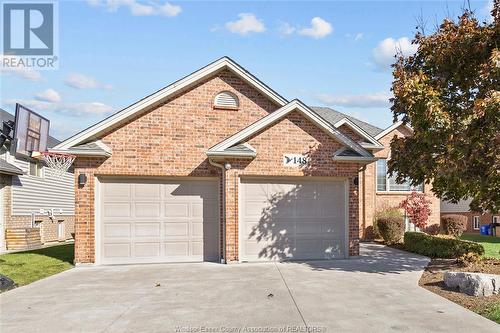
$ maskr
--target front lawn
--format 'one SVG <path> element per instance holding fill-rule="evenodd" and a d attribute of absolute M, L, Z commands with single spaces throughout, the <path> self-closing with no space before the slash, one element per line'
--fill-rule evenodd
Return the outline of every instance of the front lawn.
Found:
<path fill-rule="evenodd" d="M 0 255 L 0 274 L 4 275 L 12 279 L 18 286 L 22 286 L 43 278 L 59 273 L 73 267 L 74 253 L 74 244 L 64 244 L 40 249 Z"/>
<path fill-rule="evenodd" d="M 499 302 L 495 302 L 478 307 L 473 309 L 473 311 L 485 317 L 498 323 L 500 323 L 500 300 Z"/>
<path fill-rule="evenodd" d="M 464 240 L 467 240 L 479 243 L 484 246 L 485 252 L 485 257 L 488 257 L 500 259 L 500 237 L 496 237 L 480 235 L 476 234 L 463 234 L 460 238 Z"/>

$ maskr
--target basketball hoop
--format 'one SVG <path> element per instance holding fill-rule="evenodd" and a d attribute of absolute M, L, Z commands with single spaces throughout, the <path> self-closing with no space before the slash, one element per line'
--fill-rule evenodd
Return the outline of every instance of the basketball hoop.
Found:
<path fill-rule="evenodd" d="M 51 152 L 33 152 L 31 156 L 36 159 L 43 160 L 54 172 L 55 177 L 62 178 L 65 173 L 70 167 L 75 160 L 76 156 L 71 154 Z"/>

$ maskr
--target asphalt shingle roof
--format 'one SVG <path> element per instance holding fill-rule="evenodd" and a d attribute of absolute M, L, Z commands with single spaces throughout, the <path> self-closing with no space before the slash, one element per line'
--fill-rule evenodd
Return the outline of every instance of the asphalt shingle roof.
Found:
<path fill-rule="evenodd" d="M 6 111 L 0 108 L 0 126 L 2 126 L 3 122 L 6 121 L 10 120 L 14 121 L 15 119 L 14 115 L 13 115 Z M 47 147 L 50 148 L 54 147 L 55 146 L 60 143 L 60 140 L 57 139 L 49 135 L 47 142 Z"/>
<path fill-rule="evenodd" d="M 23 171 L 19 168 L 13 165 L 2 159 L 0 159 L 0 174 L 19 175 L 23 174 Z"/>
<path fill-rule="evenodd" d="M 320 115 L 320 116 L 333 125 L 342 119 L 347 118 L 365 131 L 370 135 L 374 137 L 384 130 L 375 126 L 353 117 L 327 107 L 315 107 L 311 107 L 311 109 Z"/>
<path fill-rule="evenodd" d="M 254 153 L 254 151 L 248 148 L 246 145 L 242 144 L 239 144 L 232 146 L 224 150 L 227 152 L 235 152 L 250 153 Z"/>
<path fill-rule="evenodd" d="M 90 142 L 86 143 L 71 147 L 69 150 L 70 154 L 73 151 L 85 151 L 91 153 L 95 153 L 100 154 L 104 153 L 104 154 L 108 153 L 105 149 L 100 146 L 95 142 Z"/>

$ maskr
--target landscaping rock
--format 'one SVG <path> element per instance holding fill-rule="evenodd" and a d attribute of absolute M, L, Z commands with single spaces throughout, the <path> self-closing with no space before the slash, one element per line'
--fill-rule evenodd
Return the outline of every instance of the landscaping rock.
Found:
<path fill-rule="evenodd" d="M 6 276 L 0 274 L 0 292 L 1 292 L 12 289 L 13 288 L 16 286 L 13 280 L 9 278 Z"/>
<path fill-rule="evenodd" d="M 471 296 L 489 296 L 499 293 L 500 285 L 500 275 L 478 273 L 462 272 L 446 272 L 444 275 L 444 282 L 448 288 L 459 288 L 460 292 L 464 293 Z"/>

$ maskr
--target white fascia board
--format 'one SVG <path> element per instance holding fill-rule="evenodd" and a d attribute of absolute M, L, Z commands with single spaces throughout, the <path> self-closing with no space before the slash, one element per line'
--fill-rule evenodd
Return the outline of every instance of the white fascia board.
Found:
<path fill-rule="evenodd" d="M 209 149 L 209 151 L 222 151 L 236 144 L 245 140 L 262 129 L 267 127 L 294 111 L 299 111 L 308 119 L 320 127 L 333 138 L 366 157 L 371 157 L 372 155 L 353 140 L 347 137 L 336 128 L 319 116 L 305 105 L 298 100 L 294 100 L 283 107 L 264 117 L 230 137 Z"/>
<path fill-rule="evenodd" d="M 365 157 L 345 156 L 333 156 L 332 159 L 336 161 L 343 162 L 357 162 L 364 163 L 368 164 L 376 161 L 379 158 L 371 157 Z"/>
<path fill-rule="evenodd" d="M 377 146 L 383 148 L 383 145 L 377 141 L 374 137 L 369 134 L 364 130 L 349 119 L 347 118 L 343 118 L 333 125 L 337 128 L 345 124 L 348 126 L 360 135 L 369 141 L 375 146 Z"/>
<path fill-rule="evenodd" d="M 256 152 L 248 153 L 237 152 L 217 151 L 208 151 L 207 150 L 206 155 L 210 157 L 233 157 L 250 158 L 254 158 L 258 155 L 257 154 Z"/>
<path fill-rule="evenodd" d="M 193 85 L 200 80 L 216 72 L 225 68 L 230 70 L 263 93 L 279 105 L 281 106 L 286 105 L 287 101 L 261 82 L 248 72 L 228 57 L 223 57 L 180 80 L 144 98 L 107 118 L 60 143 L 53 148 L 58 149 L 66 149 L 92 138 L 102 132 L 128 119 L 141 111 L 186 88 Z"/>
<path fill-rule="evenodd" d="M 66 149 L 49 149 L 49 152 L 60 153 L 70 154 L 78 156 L 85 156 L 106 157 L 110 157 L 112 154 L 110 152 L 100 151 L 85 150 L 71 149 L 72 150 Z"/>
<path fill-rule="evenodd" d="M 105 152 L 110 154 L 111 156 L 112 152 L 112 149 L 106 145 L 100 140 L 98 140 L 94 142 L 96 143 L 95 144 L 105 151 Z"/>
<path fill-rule="evenodd" d="M 375 139 L 379 140 L 395 129 L 404 124 L 402 121 L 399 121 L 394 123 L 383 131 L 375 136 Z M 413 132 L 413 130 L 410 126 L 406 124 L 405 126 L 411 131 Z"/>

